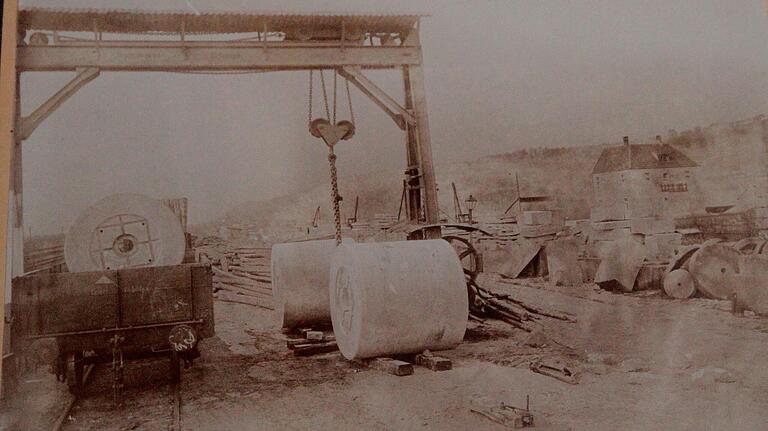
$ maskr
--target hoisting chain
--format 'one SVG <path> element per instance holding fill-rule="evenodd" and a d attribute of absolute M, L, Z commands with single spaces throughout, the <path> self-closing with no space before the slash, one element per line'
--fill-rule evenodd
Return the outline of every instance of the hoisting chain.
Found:
<path fill-rule="evenodd" d="M 348 104 L 350 116 L 350 120 L 352 124 L 356 124 L 354 115 L 352 102 L 351 95 L 349 87 L 349 79 L 345 80 L 345 81 Z"/>
<path fill-rule="evenodd" d="M 335 230 L 335 237 L 336 245 L 340 245 L 342 242 L 342 230 L 340 210 L 340 202 L 343 198 L 339 195 L 336 164 L 336 156 L 332 147 L 329 147 L 329 153 L 328 158 L 330 167 L 331 187 L 331 197 L 334 214 Z"/>
<path fill-rule="evenodd" d="M 340 203 L 343 199 L 339 194 L 338 179 L 336 164 L 337 157 L 334 152 L 333 145 L 327 145 L 329 149 L 328 159 L 330 168 L 331 190 L 331 201 L 334 215 L 335 231 L 335 239 L 336 245 L 342 244 L 342 227 Z M 337 101 L 337 72 L 334 70 L 333 91 L 333 110 L 331 114 L 323 71 L 321 69 L 320 76 L 323 94 L 323 100 L 327 118 L 332 120 L 331 125 L 336 125 Z M 310 69 L 308 122 L 311 128 L 312 119 L 313 73 Z M 349 104 L 350 115 L 352 124 L 354 124 L 354 115 L 352 111 L 351 96 L 349 90 L 349 84 L 347 80 L 346 85 L 347 97 Z"/>

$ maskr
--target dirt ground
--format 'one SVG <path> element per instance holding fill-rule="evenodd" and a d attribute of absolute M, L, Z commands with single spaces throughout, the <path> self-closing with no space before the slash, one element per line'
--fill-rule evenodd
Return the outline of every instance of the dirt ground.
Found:
<path fill-rule="evenodd" d="M 398 377 L 349 363 L 336 353 L 296 359 L 285 346 L 285 336 L 274 327 L 270 310 L 230 303 L 216 303 L 217 337 L 202 342 L 202 357 L 183 374 L 181 422 L 183 430 L 370 429 L 427 430 L 508 429 L 474 412 L 502 404 L 524 407 L 527 395 L 539 430 L 756 430 L 768 428 L 768 319 L 731 314 L 728 302 L 699 299 L 672 301 L 655 292 L 626 296 L 598 290 L 595 286 L 555 287 L 539 280 L 520 287 L 488 278 L 482 283 L 496 291 L 510 293 L 529 304 L 574 315 L 576 324 L 543 317 L 539 322 L 544 342 L 529 342 L 529 334 L 497 321 L 471 322 L 464 343 L 454 350 L 439 353 L 453 360 L 453 370 L 437 372 L 417 367 L 413 376 Z M 162 360 L 128 365 L 126 375 L 126 406 L 121 410 L 112 409 L 109 370 L 97 368 L 85 397 L 76 404 L 64 426 L 65 430 L 166 430 L 172 427 L 172 391 L 166 379 L 167 364 Z M 576 386 L 530 371 L 529 362 L 536 360 L 567 365 L 581 374 Z"/>

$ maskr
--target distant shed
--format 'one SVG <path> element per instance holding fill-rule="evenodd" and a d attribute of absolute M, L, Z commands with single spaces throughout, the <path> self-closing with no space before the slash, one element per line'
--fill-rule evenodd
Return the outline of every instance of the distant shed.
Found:
<path fill-rule="evenodd" d="M 696 200 L 696 177 L 698 165 L 681 151 L 668 144 L 659 142 L 652 144 L 628 144 L 607 148 L 602 152 L 592 172 L 592 180 L 595 202 L 592 211 L 592 221 L 621 220 L 653 217 L 658 218 L 672 218 L 689 214 L 695 210 Z"/>

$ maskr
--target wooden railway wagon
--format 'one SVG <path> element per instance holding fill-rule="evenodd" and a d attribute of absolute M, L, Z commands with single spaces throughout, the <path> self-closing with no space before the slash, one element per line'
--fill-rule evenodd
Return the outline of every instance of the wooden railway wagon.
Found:
<path fill-rule="evenodd" d="M 60 380 L 66 379 L 72 390 L 76 392 L 81 388 L 84 367 L 89 364 L 110 363 L 114 377 L 115 401 L 121 400 L 123 361 L 164 355 L 170 359 L 170 372 L 173 380 L 180 378 L 180 367 L 182 360 L 187 367 L 198 356 L 197 341 L 214 335 L 214 324 L 211 267 L 204 264 L 183 264 L 169 266 L 120 269 L 121 270 L 71 273 L 54 273 L 38 272 L 14 278 L 12 282 L 12 348 L 15 353 L 39 349 L 40 339 L 54 339 L 57 349 L 53 368 Z"/>

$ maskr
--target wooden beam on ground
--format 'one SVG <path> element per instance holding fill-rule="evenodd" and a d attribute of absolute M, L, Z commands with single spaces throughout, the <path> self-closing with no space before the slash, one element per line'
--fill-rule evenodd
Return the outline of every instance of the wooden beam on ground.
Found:
<path fill-rule="evenodd" d="M 414 371 L 412 364 L 402 361 L 389 358 L 376 358 L 367 363 L 369 367 L 398 376 L 403 376 L 412 375 Z"/>
<path fill-rule="evenodd" d="M 71 71 L 80 68 L 98 68 L 104 71 L 224 71 L 247 70 L 293 70 L 334 68 L 348 66 L 359 66 L 365 68 L 391 68 L 420 63 L 419 47 L 350 46 L 343 49 L 339 47 L 299 47 L 281 46 L 264 48 L 261 43 L 231 43 L 212 46 L 204 43 L 178 42 L 174 45 L 160 45 L 139 41 L 131 44 L 112 45 L 104 43 L 81 46 L 53 45 L 18 47 L 18 66 L 20 71 Z"/>
<path fill-rule="evenodd" d="M 415 363 L 420 366 L 427 368 L 433 371 L 444 371 L 452 369 L 452 361 L 447 358 L 425 354 L 419 354 L 415 356 Z"/>

